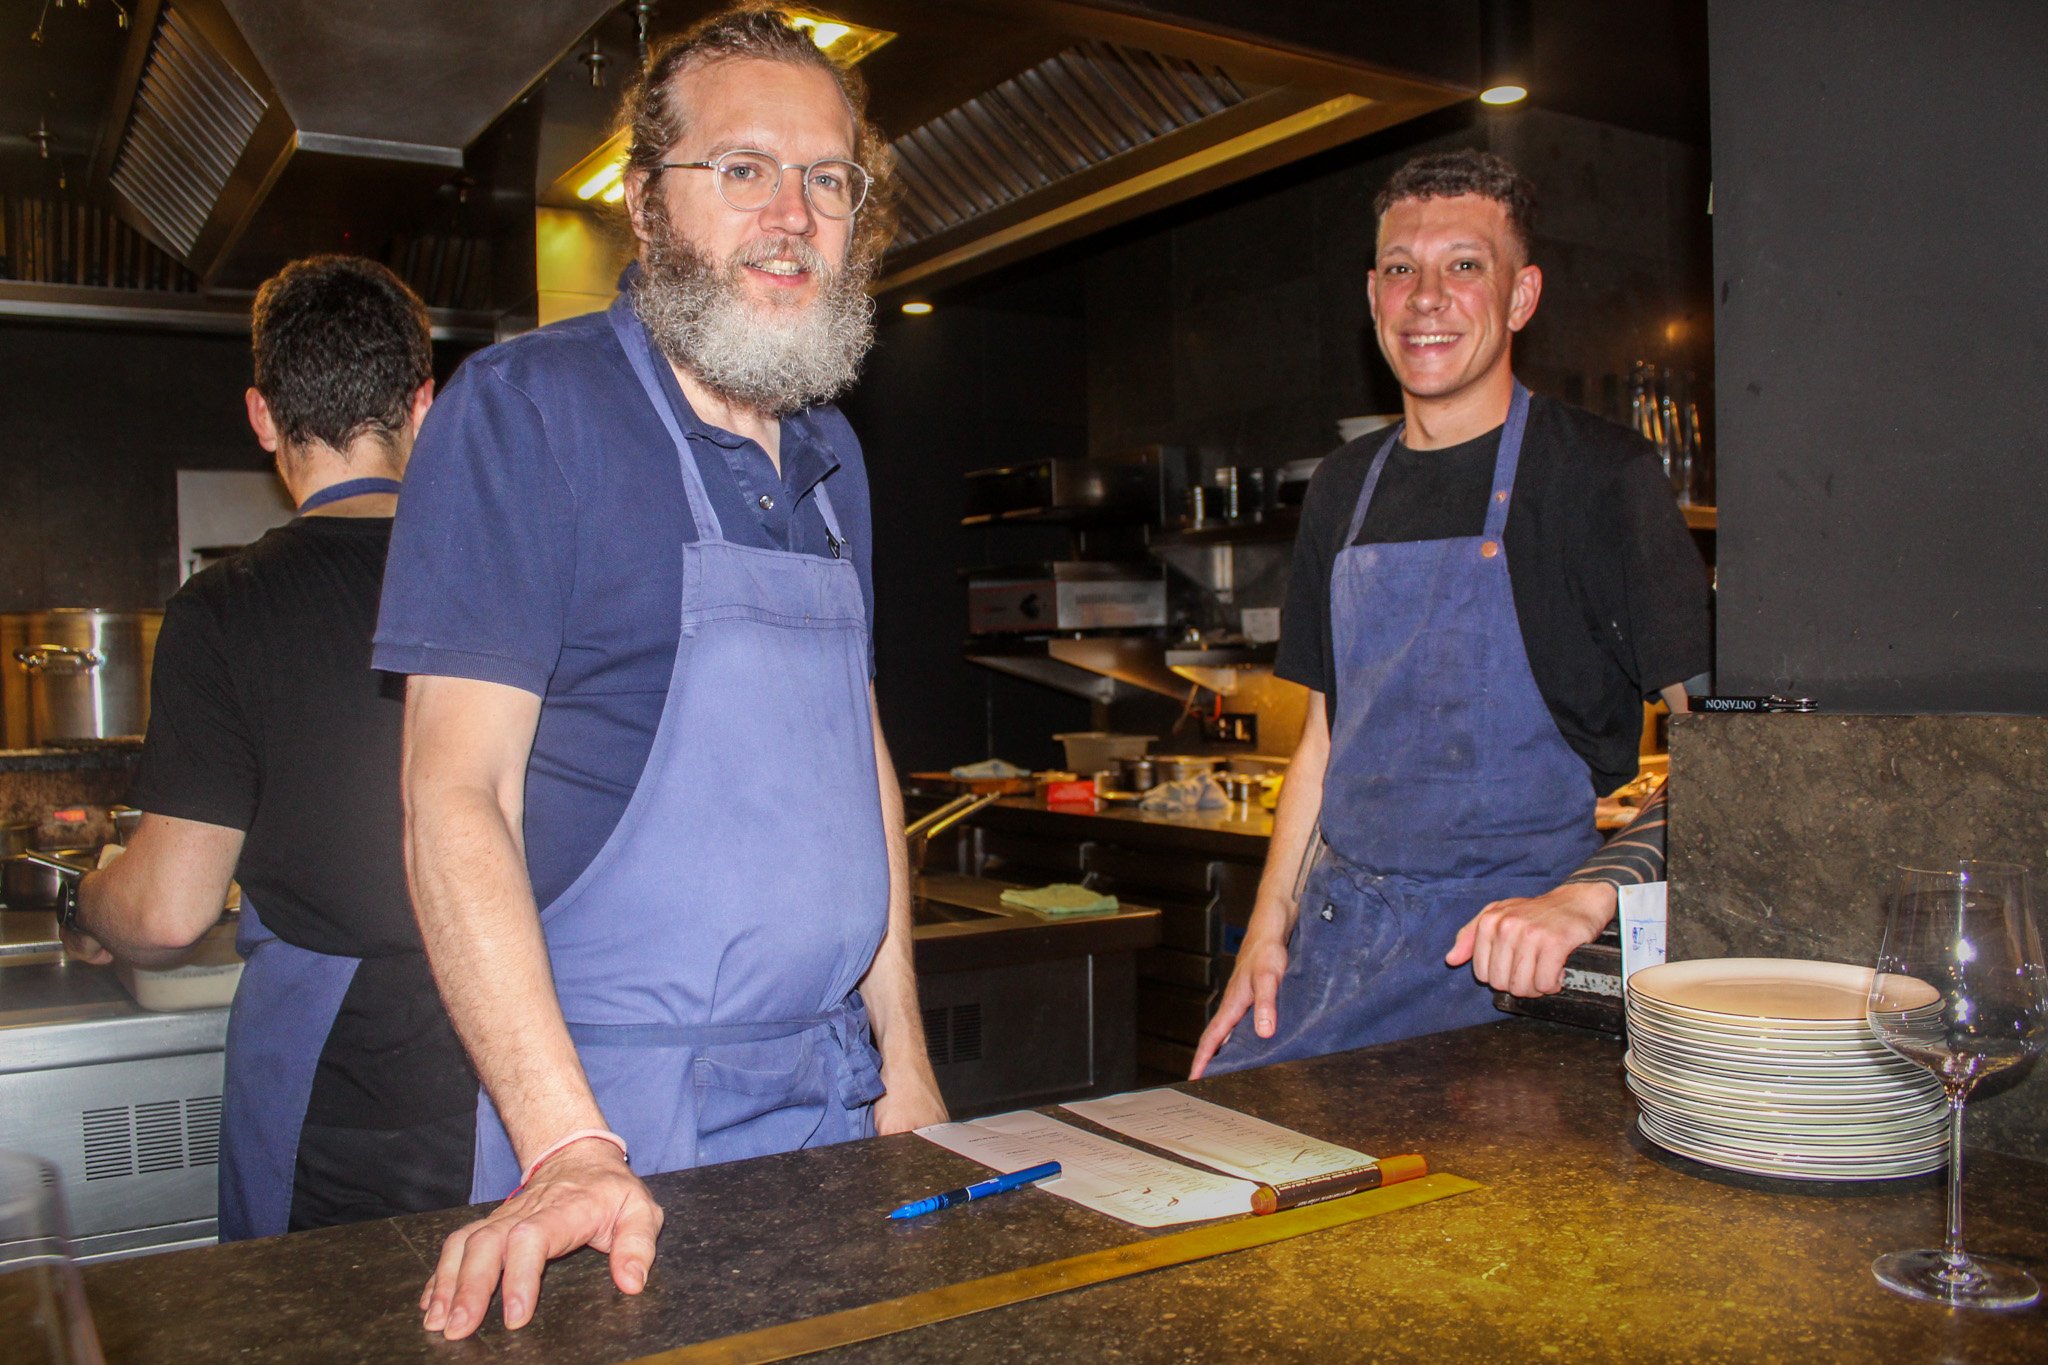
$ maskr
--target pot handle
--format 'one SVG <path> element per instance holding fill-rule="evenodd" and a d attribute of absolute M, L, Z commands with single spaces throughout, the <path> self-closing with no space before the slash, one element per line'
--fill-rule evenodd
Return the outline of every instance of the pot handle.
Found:
<path fill-rule="evenodd" d="M 69 659 L 71 666 L 68 671 L 73 674 L 89 672 L 105 663 L 105 657 L 95 650 L 45 643 L 30 649 L 15 650 L 14 659 L 26 670 L 32 672 L 49 670 L 53 663 Z"/>

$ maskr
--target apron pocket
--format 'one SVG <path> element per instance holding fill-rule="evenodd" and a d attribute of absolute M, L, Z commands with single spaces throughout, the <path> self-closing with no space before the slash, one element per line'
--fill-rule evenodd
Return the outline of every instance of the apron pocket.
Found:
<path fill-rule="evenodd" d="M 814 1138 L 832 1105 L 832 1090 L 810 1032 L 796 1038 L 712 1046 L 695 1059 L 691 1072 L 697 1107 L 699 1159 L 705 1164 L 804 1147 Z"/>

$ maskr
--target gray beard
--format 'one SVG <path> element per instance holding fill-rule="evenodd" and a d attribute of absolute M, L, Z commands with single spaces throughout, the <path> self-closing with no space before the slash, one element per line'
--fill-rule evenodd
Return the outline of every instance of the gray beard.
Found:
<path fill-rule="evenodd" d="M 631 305 L 664 355 L 729 404 L 778 418 L 831 399 L 851 386 L 873 338 L 873 302 L 864 290 L 871 267 L 853 262 L 834 270 L 805 241 L 769 238 L 737 252 L 721 267 L 674 233 L 665 216 L 657 212 L 642 217 L 649 236 L 632 290 Z M 810 301 L 757 304 L 748 294 L 741 275 L 747 264 L 779 253 L 791 255 L 815 275 L 821 287 Z"/>

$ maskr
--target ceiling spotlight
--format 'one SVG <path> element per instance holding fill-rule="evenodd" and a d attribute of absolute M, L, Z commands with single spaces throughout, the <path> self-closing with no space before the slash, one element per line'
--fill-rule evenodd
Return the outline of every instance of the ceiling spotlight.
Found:
<path fill-rule="evenodd" d="M 908 315 L 919 316 L 930 315 L 933 311 L 933 304 L 923 301 L 913 301 L 904 303 L 901 308 L 902 312 Z"/>
<path fill-rule="evenodd" d="M 1481 102 L 1496 106 L 1512 105 L 1524 100 L 1529 93 L 1533 45 L 1530 0 L 1487 0 L 1481 15 Z"/>

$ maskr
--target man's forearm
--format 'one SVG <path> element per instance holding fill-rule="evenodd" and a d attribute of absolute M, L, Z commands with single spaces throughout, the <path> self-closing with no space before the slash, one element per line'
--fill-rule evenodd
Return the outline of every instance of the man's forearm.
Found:
<path fill-rule="evenodd" d="M 175 966 L 221 917 L 227 890 L 244 838 L 242 830 L 146 813 L 124 854 L 83 879 L 78 890 L 78 918 L 81 927 L 117 958 L 147 968 Z"/>
<path fill-rule="evenodd" d="M 487 790 L 430 788 L 408 793 L 407 862 L 412 896 L 433 973 L 451 1018 L 523 1164 L 569 1131 L 606 1126 L 569 1037 L 549 969 L 546 949 L 513 818 Z"/>
<path fill-rule="evenodd" d="M 1660 784 L 1629 825 L 1618 831 L 1567 880 L 1567 884 L 1600 882 L 1615 887 L 1643 884 L 1664 879 L 1666 859 L 1667 805 L 1665 784 Z"/>
<path fill-rule="evenodd" d="M 860 985 L 877 1048 L 881 1054 L 885 1083 L 900 1084 L 909 1079 L 936 1087 L 931 1070 L 917 994 L 913 951 L 912 878 L 908 857 L 900 789 L 877 721 L 874 725 L 878 787 L 889 866 L 888 922 L 883 941 Z"/>
<path fill-rule="evenodd" d="M 1329 750 L 1327 722 L 1320 695 L 1315 693 L 1307 715 L 1303 738 L 1289 764 L 1277 804 L 1268 854 L 1256 895 L 1254 913 L 1248 932 L 1272 937 L 1283 943 L 1291 936 L 1298 913 L 1296 894 L 1305 859 L 1309 856 L 1318 827 Z"/>

